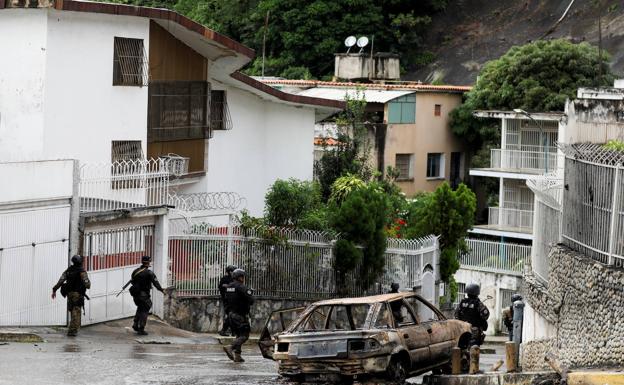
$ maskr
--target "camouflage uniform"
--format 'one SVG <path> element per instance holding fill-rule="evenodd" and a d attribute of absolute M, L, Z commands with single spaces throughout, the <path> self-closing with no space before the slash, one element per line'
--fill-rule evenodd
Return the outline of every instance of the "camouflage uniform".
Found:
<path fill-rule="evenodd" d="M 84 306 L 85 292 L 91 285 L 87 272 L 80 266 L 72 265 L 64 272 L 62 274 L 57 283 L 53 288 L 54 294 L 65 283 L 67 287 L 67 309 L 70 314 L 70 321 L 67 334 L 69 336 L 75 336 L 80 328 L 81 322 L 81 310 Z"/>

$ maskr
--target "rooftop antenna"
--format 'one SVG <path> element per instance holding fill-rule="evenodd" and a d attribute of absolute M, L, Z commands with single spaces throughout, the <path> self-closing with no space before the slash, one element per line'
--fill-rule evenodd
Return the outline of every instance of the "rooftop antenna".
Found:
<path fill-rule="evenodd" d="M 355 45 L 357 40 L 355 36 L 350 36 L 345 39 L 344 43 L 347 48 L 347 55 L 352 47 Z"/>
<path fill-rule="evenodd" d="M 360 49 L 359 53 L 362 53 L 365 46 L 366 48 L 367 44 L 368 46 L 369 40 L 366 36 L 363 36 L 358 39 L 357 40 L 357 44 Z"/>

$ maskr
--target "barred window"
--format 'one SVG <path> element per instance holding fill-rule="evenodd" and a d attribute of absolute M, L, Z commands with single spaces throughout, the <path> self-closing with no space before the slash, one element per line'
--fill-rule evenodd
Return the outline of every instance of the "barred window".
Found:
<path fill-rule="evenodd" d="M 413 154 L 396 154 L 395 159 L 395 166 L 399 174 L 397 178 L 399 180 L 408 180 L 413 178 L 412 165 Z"/>
<path fill-rule="evenodd" d="M 111 148 L 111 161 L 114 163 L 120 161 L 133 160 L 144 159 L 142 148 L 141 141 L 112 141 Z"/>
<path fill-rule="evenodd" d="M 210 136 L 210 128 L 207 121 L 210 90 L 210 83 L 203 81 L 163 81 L 157 82 L 153 81 L 149 83 L 148 128 L 148 140 L 153 141 L 191 139 L 202 139 Z"/>
<path fill-rule="evenodd" d="M 122 86 L 146 86 L 148 83 L 148 61 L 143 40 L 131 38 L 115 37 L 114 42 L 113 80 L 113 85 Z"/>
<path fill-rule="evenodd" d="M 225 91 L 221 90 L 211 90 L 210 111 L 210 126 L 211 130 L 227 130 L 231 129 L 231 121 L 227 101 L 226 95 Z"/>

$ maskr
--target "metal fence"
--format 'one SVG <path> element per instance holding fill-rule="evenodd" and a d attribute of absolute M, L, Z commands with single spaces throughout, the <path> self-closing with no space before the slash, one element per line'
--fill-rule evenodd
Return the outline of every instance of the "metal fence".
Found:
<path fill-rule="evenodd" d="M 535 210 L 534 221 L 533 244 L 530 261 L 531 268 L 536 277 L 540 279 L 545 283 L 548 282 L 550 267 L 550 250 L 552 245 L 561 242 L 561 224 L 562 218 L 561 209 L 561 205 L 563 197 L 563 178 L 562 173 L 558 172 L 545 175 L 528 180 L 527 184 L 534 193 L 535 197 Z"/>
<path fill-rule="evenodd" d="M 609 151 L 597 145 L 585 144 L 565 147 L 567 157 L 565 171 L 565 183 L 566 189 L 563 200 L 562 235 L 563 241 L 568 247 L 583 253 L 597 261 L 608 265 L 624 266 L 624 196 L 624 153 L 616 151 Z"/>
<path fill-rule="evenodd" d="M 259 296 L 280 298 L 313 299 L 335 297 L 337 293 L 333 248 L 335 237 L 328 233 L 312 231 L 274 228 L 269 231 L 257 229 L 245 229 L 241 227 L 214 227 L 198 224 L 187 226 L 182 222 L 170 225 L 171 233 L 169 243 L 170 285 L 176 288 L 179 296 L 218 296 L 218 282 L 228 263 L 243 267 L 248 275 L 248 283 Z M 361 287 L 356 273 L 348 276 L 345 285 L 353 295 L 361 295 L 375 291 L 391 282 L 399 282 L 403 288 L 423 285 L 423 278 L 430 277 L 437 269 L 438 253 L 438 241 L 434 236 L 417 240 L 389 240 L 386 252 L 386 264 L 385 271 L 377 286 L 368 291 Z"/>
<path fill-rule="evenodd" d="M 524 262 L 530 257 L 531 251 L 531 246 L 519 244 L 497 242 L 475 239 L 466 239 L 467 244 L 469 249 L 468 253 L 460 255 L 460 265 L 462 269 L 471 269 L 490 272 L 498 272 L 513 275 L 521 276 L 523 271 Z"/>
<path fill-rule="evenodd" d="M 81 165 L 80 171 L 79 194 L 81 198 L 80 212 L 97 212 L 138 207 L 166 205 L 168 200 L 169 176 L 167 161 L 160 159 L 138 160 L 126 160 L 109 163 L 86 163 Z"/>
<path fill-rule="evenodd" d="M 562 166 L 563 162 L 563 157 L 559 155 L 556 151 L 547 148 L 547 152 L 541 151 L 526 151 L 522 150 L 494 149 L 491 150 L 491 168 L 501 169 L 534 170 L 543 170 L 547 169 L 550 171 Z"/>

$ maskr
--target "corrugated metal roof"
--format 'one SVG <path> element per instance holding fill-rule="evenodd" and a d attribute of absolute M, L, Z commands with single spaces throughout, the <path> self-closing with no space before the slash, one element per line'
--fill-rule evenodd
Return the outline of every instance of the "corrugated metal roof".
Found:
<path fill-rule="evenodd" d="M 368 89 L 391 90 L 411 90 L 415 91 L 442 92 L 456 92 L 461 93 L 470 91 L 473 87 L 469 86 L 445 85 L 438 85 L 424 84 L 417 82 L 406 82 L 381 84 L 377 83 L 364 83 L 342 82 L 334 82 L 311 80 L 299 80 L 266 78 L 257 77 L 257 80 L 273 86 L 288 85 L 298 87 L 341 87 L 346 88 L 365 87 Z"/>
<path fill-rule="evenodd" d="M 297 95 L 320 98 L 333 100 L 344 101 L 347 95 L 351 98 L 355 99 L 358 91 L 354 88 L 350 89 L 346 88 L 336 88 L 318 87 L 304 90 L 296 94 Z M 365 90 L 359 90 L 360 97 L 362 97 L 369 103 L 382 103 L 384 104 L 391 100 L 405 95 L 414 93 L 414 91 L 382 90 L 373 90 L 367 89 Z"/>

